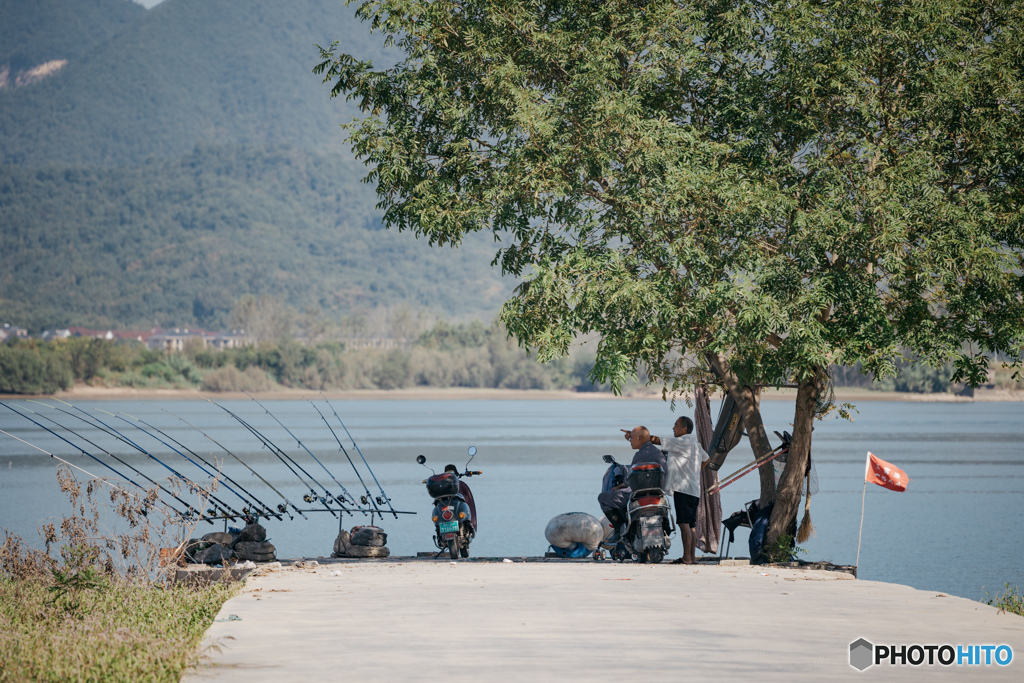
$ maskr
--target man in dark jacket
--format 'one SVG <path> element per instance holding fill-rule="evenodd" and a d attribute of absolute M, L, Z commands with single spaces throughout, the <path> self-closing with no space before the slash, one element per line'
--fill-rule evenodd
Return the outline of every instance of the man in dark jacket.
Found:
<path fill-rule="evenodd" d="M 665 469 L 666 465 L 666 459 L 664 453 L 652 443 L 649 431 L 645 426 L 638 426 L 631 430 L 622 430 L 629 441 L 632 448 L 636 450 L 630 466 L 639 464 L 654 463 Z M 627 507 L 631 490 L 626 482 L 616 487 L 611 491 L 602 493 L 597 497 L 600 507 L 617 533 L 628 518 L 627 513 Z"/>

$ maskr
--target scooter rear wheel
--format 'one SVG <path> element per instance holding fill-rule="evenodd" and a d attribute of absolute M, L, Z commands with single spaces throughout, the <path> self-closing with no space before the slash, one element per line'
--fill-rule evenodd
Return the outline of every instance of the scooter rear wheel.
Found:
<path fill-rule="evenodd" d="M 459 555 L 459 545 L 457 537 L 449 540 L 447 545 L 450 559 L 458 559 Z"/>
<path fill-rule="evenodd" d="M 654 547 L 656 548 L 651 548 L 646 551 L 644 559 L 646 563 L 655 564 L 660 563 L 664 557 L 664 550 L 661 548 Z"/>

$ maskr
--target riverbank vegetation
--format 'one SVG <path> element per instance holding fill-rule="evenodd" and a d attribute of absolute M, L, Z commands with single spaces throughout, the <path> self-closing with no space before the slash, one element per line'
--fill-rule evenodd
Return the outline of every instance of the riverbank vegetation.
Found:
<path fill-rule="evenodd" d="M 1016 585 L 1007 584 L 1005 584 L 1003 593 L 987 600 L 986 604 L 991 605 L 1003 611 L 1024 617 L 1024 596 L 1019 591 Z"/>
<path fill-rule="evenodd" d="M 114 343 L 102 340 L 78 338 L 44 343 L 36 340 L 0 345 L 0 393 L 51 393 L 81 383 L 94 386 L 149 388 L 198 388 L 208 391 L 234 391 L 236 386 L 254 392 L 282 387 L 313 389 L 395 389 L 419 386 L 446 387 L 601 390 L 586 377 L 593 367 L 593 357 L 581 346 L 575 354 L 541 365 L 509 339 L 502 328 L 477 321 L 459 325 L 441 321 L 409 342 L 385 338 L 366 342 L 343 342 L 328 340 L 304 344 L 290 338 L 222 351 L 188 345 L 180 354 L 149 350 L 139 343 Z"/>
<path fill-rule="evenodd" d="M 234 588 L 225 585 L 214 585 L 200 588 L 179 586 L 163 587 L 107 578 L 76 587 L 57 597 L 55 581 L 47 577 L 15 578 L 5 575 L 0 580 L 0 659 L 4 662 L 0 675 L 0 681 L 139 680 L 178 681 L 195 656 L 195 652 L 203 634 Z"/>
<path fill-rule="evenodd" d="M 136 680 L 177 681 L 197 659 L 200 640 L 225 600 L 233 594 L 239 584 L 197 586 L 171 583 L 159 561 L 160 550 L 182 531 L 179 519 L 159 502 L 156 489 L 138 496 L 102 480 L 80 483 L 66 466 L 57 470 L 58 482 L 71 503 L 70 513 L 55 523 L 46 523 L 39 529 L 44 549 L 34 547 L 5 531 L 0 551 L 0 681 Z M 197 492 L 201 500 L 209 491 Z"/>
<path fill-rule="evenodd" d="M 468 387 L 547 390 L 610 391 L 609 384 L 596 384 L 589 378 L 595 362 L 591 344 L 577 344 L 569 354 L 542 364 L 515 343 L 498 323 L 488 326 L 479 321 L 456 324 L 441 320 L 423 331 L 407 321 L 377 336 L 337 341 L 318 334 L 319 341 L 305 343 L 287 335 L 238 349 L 218 350 L 203 348 L 201 343 L 187 344 L 182 352 L 151 351 L 139 343 L 75 338 L 46 342 L 31 340 L 0 345 L 0 393 L 47 394 L 79 385 L 152 389 L 198 389 L 215 392 L 243 389 L 256 392 L 285 388 L 341 390 Z M 835 386 L 912 393 L 955 393 L 963 387 L 953 381 L 954 370 L 950 364 L 936 368 L 909 360 L 899 364 L 897 375 L 876 380 L 858 367 L 832 369 Z M 994 360 L 990 374 L 993 387 L 1015 391 L 1024 390 L 1024 384 Z M 624 389 L 632 389 L 647 383 L 643 373 Z"/>

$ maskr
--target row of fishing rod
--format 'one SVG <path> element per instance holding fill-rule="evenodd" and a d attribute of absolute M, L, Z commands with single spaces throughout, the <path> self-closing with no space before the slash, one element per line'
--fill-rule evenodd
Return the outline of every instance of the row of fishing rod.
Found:
<path fill-rule="evenodd" d="M 350 492 L 318 457 L 283 423 L 267 408 L 248 392 L 243 392 L 294 439 L 299 447 L 323 470 L 337 488 L 326 486 L 290 455 L 249 422 L 217 401 L 206 400 L 229 415 L 271 452 L 298 480 L 306 490 L 300 501 L 311 507 L 300 507 L 225 446 L 190 422 L 166 409 L 162 410 L 199 433 L 248 470 L 282 500 L 272 506 L 262 502 L 255 494 L 214 464 L 150 422 L 121 412 L 116 414 L 96 408 L 96 412 L 105 414 L 105 419 L 59 399 L 53 399 L 58 405 L 37 401 L 28 401 L 50 409 L 49 414 L 21 406 L 17 408 L 4 401 L 0 405 L 26 419 L 143 492 L 139 499 L 145 516 L 155 505 L 148 492 L 155 489 L 166 495 L 164 504 L 183 520 L 202 520 L 212 524 L 216 519 L 255 523 L 261 518 L 294 519 L 292 512 L 307 520 L 306 512 L 327 512 L 339 519 L 346 513 L 376 516 L 410 514 L 395 509 L 362 452 L 333 405 L 321 391 L 321 397 L 363 463 L 379 493 L 373 494 L 329 419 L 313 401 L 309 402 L 333 436 L 356 476 L 363 493 L 356 494 Z M 88 437 L 51 416 L 57 412 L 110 436 L 157 463 L 170 473 L 168 478 L 181 482 L 193 494 L 206 497 L 205 511 L 197 509 L 178 494 Z M 211 480 L 218 480 L 217 496 L 209 484 L 204 487 L 169 464 L 153 453 L 154 447 L 144 448 L 138 432 L 158 442 L 200 470 Z M 60 457 L 13 435 L 0 431 L 27 445 L 94 476 Z M 131 437 L 113 424 L 119 421 L 134 427 Z M 103 459 L 101 454 L 117 462 L 120 468 Z"/>

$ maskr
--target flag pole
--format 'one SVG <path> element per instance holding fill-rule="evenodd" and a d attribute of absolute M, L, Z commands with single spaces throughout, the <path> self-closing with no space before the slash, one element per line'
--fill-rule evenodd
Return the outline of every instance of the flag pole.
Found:
<path fill-rule="evenodd" d="M 855 566 L 859 572 L 859 555 L 861 547 L 866 493 L 867 476 L 870 465 L 870 452 L 867 452 L 866 459 L 864 481 L 862 496 L 862 510 L 860 522 L 860 529 L 858 537 L 858 545 Z"/>

